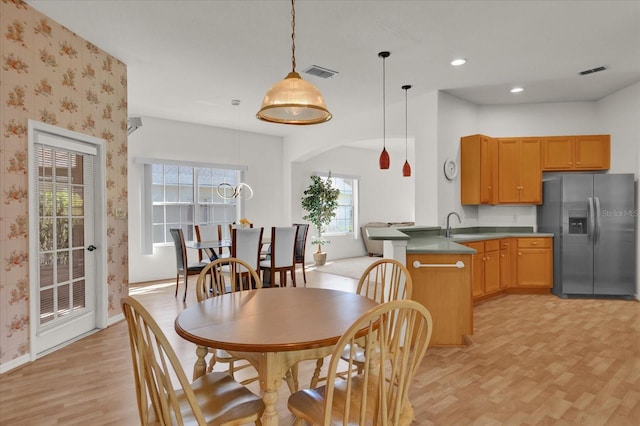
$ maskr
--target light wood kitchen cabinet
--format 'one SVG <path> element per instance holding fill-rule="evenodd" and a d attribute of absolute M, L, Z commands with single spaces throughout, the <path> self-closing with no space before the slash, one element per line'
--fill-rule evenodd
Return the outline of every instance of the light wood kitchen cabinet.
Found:
<path fill-rule="evenodd" d="M 500 245 L 499 240 L 487 240 L 480 242 L 468 242 L 465 245 L 476 250 L 476 254 L 472 255 L 472 295 L 474 300 L 496 292 L 500 290 Z"/>
<path fill-rule="evenodd" d="M 497 140 L 484 135 L 473 135 L 461 137 L 461 154 L 460 167 L 461 189 L 461 203 L 473 205 L 486 204 L 497 204 L 497 196 L 498 162 Z"/>
<path fill-rule="evenodd" d="M 516 261 L 517 274 L 516 287 L 528 287 L 551 288 L 553 283 L 553 269 L 552 238 L 517 238 L 517 263 Z"/>
<path fill-rule="evenodd" d="M 543 171 L 561 171 L 584 170 L 608 170 L 610 167 L 610 135 L 580 135 L 578 136 L 564 136 L 544 137 L 542 140 L 542 167 Z"/>
<path fill-rule="evenodd" d="M 431 313 L 433 320 L 433 330 L 430 345 L 441 346 L 460 346 L 465 344 L 465 335 L 473 335 L 473 306 L 471 294 L 472 266 L 471 254 L 408 254 L 406 260 L 413 284 L 412 299 L 424 305 Z M 461 260 L 464 264 L 464 268 L 450 267 L 435 267 L 429 266 L 416 268 L 413 264 L 417 261 L 421 265 L 452 265 Z"/>
<path fill-rule="evenodd" d="M 539 138 L 500 138 L 498 142 L 498 203 L 503 204 L 541 204 L 542 198 L 541 142 Z"/>
<path fill-rule="evenodd" d="M 515 240 L 511 238 L 505 238 L 500 240 L 500 288 L 504 289 L 514 285 L 515 267 L 515 261 L 514 257 L 515 249 Z"/>

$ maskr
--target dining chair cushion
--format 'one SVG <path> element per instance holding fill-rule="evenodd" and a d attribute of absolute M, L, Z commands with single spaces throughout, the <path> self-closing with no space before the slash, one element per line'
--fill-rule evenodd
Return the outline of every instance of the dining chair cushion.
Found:
<path fill-rule="evenodd" d="M 261 399 L 252 394 L 248 394 L 238 402 L 239 396 L 247 393 L 247 389 L 234 380 L 227 372 L 213 372 L 196 379 L 191 385 L 207 425 L 220 425 L 229 422 L 233 424 L 242 424 L 238 418 L 238 413 L 251 413 L 247 418 L 247 422 L 252 421 L 254 417 L 253 413 L 264 409 L 264 405 Z M 175 392 L 180 406 L 184 425 L 197 425 L 198 423 L 183 391 L 180 389 Z M 150 419 L 152 423 L 158 421 L 154 415 L 154 410 L 150 408 Z"/>

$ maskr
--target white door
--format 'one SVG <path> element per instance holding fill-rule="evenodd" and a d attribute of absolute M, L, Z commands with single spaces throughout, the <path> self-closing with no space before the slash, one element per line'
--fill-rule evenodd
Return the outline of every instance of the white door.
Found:
<path fill-rule="evenodd" d="M 97 328 L 99 322 L 96 316 L 99 290 L 97 272 L 101 254 L 97 249 L 96 237 L 98 233 L 96 225 L 97 210 L 102 204 L 97 202 L 95 175 L 101 176 L 95 169 L 102 163 L 98 159 L 99 149 L 93 144 L 58 134 L 35 130 L 30 148 L 31 160 L 32 200 L 30 213 L 31 231 L 35 237 L 30 240 L 30 259 L 38 259 L 30 270 L 31 276 L 31 301 L 32 355 L 37 355 L 75 340 Z"/>

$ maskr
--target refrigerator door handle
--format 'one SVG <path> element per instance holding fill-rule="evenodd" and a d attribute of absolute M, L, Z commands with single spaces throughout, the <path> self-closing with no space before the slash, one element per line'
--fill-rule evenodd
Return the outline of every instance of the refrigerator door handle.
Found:
<path fill-rule="evenodd" d="M 600 235 L 600 217 L 601 213 L 600 202 L 599 197 L 595 197 L 595 224 L 594 243 L 598 244 L 596 243 L 598 242 Z"/>
<path fill-rule="evenodd" d="M 595 240 L 595 222 L 594 205 L 594 201 L 592 197 L 588 197 L 589 209 L 589 216 L 588 220 L 589 226 L 588 236 L 590 240 Z"/>

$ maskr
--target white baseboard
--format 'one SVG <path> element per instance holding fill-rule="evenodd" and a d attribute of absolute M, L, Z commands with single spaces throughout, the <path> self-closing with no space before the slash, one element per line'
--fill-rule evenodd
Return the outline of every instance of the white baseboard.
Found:
<path fill-rule="evenodd" d="M 8 362 L 1 364 L 0 365 L 0 374 L 3 374 L 18 367 L 31 361 L 31 357 L 27 354 L 14 359 Z"/>
<path fill-rule="evenodd" d="M 3 374 L 7 372 L 25 364 L 31 362 L 31 356 L 27 354 L 0 365 L 0 374 Z M 90 332 L 70 341 L 63 344 L 50 350 L 38 355 L 39 357 L 58 349 L 89 335 L 99 331 L 100 330 L 96 329 Z M 111 326 L 119 322 L 125 320 L 123 313 L 113 316 L 108 319 L 108 326 Z"/>
<path fill-rule="evenodd" d="M 111 326 L 119 322 L 124 320 L 125 318 L 123 313 L 121 313 L 119 314 L 108 318 L 108 326 Z"/>

